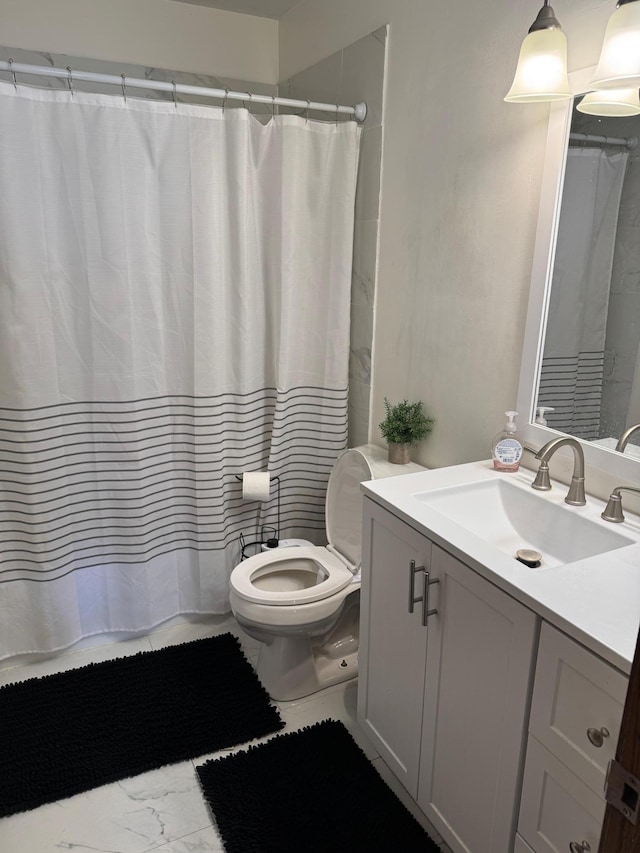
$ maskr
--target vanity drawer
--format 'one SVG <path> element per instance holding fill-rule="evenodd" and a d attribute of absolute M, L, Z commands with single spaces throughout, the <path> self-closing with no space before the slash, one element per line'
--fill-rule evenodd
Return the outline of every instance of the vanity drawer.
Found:
<path fill-rule="evenodd" d="M 589 846 L 584 850 L 597 851 L 606 806 L 605 801 L 588 787 L 531 736 L 528 742 L 518 832 L 536 853 L 568 853 L 572 843 L 579 845 L 586 841 Z"/>
<path fill-rule="evenodd" d="M 606 769 L 610 759 L 614 758 L 623 711 L 628 682 L 624 675 L 560 632 L 543 622 L 541 633 L 529 729 L 531 733 L 599 796 L 603 796 Z"/>

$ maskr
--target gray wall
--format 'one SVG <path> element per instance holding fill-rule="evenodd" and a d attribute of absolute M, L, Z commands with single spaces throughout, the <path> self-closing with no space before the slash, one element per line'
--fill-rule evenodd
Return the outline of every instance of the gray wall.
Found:
<path fill-rule="evenodd" d="M 383 131 L 382 127 L 384 79 L 387 28 L 383 27 L 281 83 L 278 92 L 284 97 L 308 99 L 324 103 L 336 103 L 351 105 L 364 100 L 368 106 L 368 115 L 363 125 L 356 200 L 351 311 L 351 332 L 349 378 L 349 445 L 353 447 L 368 442 L 371 383 L 371 364 L 379 221 L 380 177 Z M 335 122 L 334 116 L 314 113 L 312 117 Z"/>

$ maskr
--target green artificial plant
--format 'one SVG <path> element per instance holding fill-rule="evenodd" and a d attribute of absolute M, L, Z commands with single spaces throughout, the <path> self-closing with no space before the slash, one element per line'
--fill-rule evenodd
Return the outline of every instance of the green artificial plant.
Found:
<path fill-rule="evenodd" d="M 379 425 L 382 435 L 388 444 L 416 444 L 427 436 L 431 431 L 435 420 L 425 415 L 422 401 L 411 403 L 405 400 L 394 405 L 390 405 L 389 401 L 385 396 L 384 401 L 386 417 Z"/>

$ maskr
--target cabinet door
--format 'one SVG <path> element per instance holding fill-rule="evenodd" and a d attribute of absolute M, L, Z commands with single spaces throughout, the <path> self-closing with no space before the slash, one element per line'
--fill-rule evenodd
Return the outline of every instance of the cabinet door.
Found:
<path fill-rule="evenodd" d="M 514 853 L 535 853 L 530 846 L 524 842 L 520 835 L 516 835 L 515 845 L 514 849 Z"/>
<path fill-rule="evenodd" d="M 421 605 L 416 603 L 413 614 L 409 612 L 410 562 L 429 568 L 431 543 L 423 536 L 366 498 L 364 510 L 358 712 L 359 723 L 371 738 L 382 757 L 414 798 L 416 797 L 422 723 L 422 710 L 427 631 L 422 625 Z M 415 597 L 422 595 L 425 574 L 418 572 L 415 579 Z"/>
<path fill-rule="evenodd" d="M 434 544 L 432 551 L 432 577 L 441 579 L 431 598 L 439 613 L 429 619 L 429 637 L 425 689 L 425 709 L 418 796 L 420 807 L 454 850 L 484 853 L 513 850 L 527 707 L 533 667 L 534 646 L 537 635 L 537 619 L 531 611 Z"/>

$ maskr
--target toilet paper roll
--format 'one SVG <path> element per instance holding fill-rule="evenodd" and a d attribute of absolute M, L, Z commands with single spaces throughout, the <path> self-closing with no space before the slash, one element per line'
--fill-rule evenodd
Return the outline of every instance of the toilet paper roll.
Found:
<path fill-rule="evenodd" d="M 242 495 L 244 500 L 257 501 L 265 501 L 269 500 L 270 494 L 270 476 L 269 472 L 248 472 L 243 474 L 242 481 Z"/>

